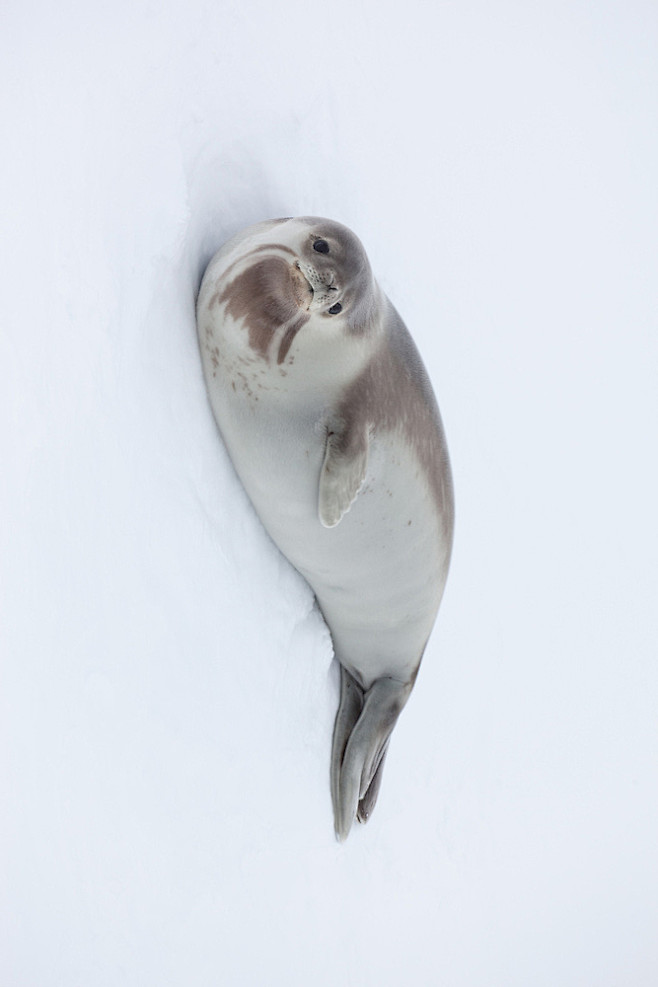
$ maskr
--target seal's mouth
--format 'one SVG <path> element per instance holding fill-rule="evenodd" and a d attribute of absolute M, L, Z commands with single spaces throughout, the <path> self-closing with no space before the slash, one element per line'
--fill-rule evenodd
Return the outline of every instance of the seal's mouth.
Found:
<path fill-rule="evenodd" d="M 303 277 L 310 291 L 311 295 L 307 307 L 310 309 L 317 309 L 322 307 L 328 303 L 339 289 L 334 284 L 334 275 L 332 274 L 329 282 L 324 281 L 313 266 L 309 265 L 303 265 L 297 260 L 294 265 Z"/>

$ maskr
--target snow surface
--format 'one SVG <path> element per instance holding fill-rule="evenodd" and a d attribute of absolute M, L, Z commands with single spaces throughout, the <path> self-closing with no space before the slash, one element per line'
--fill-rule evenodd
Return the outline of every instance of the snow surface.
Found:
<path fill-rule="evenodd" d="M 0 982 L 8 987 L 271 985 L 440 985 L 444 987 L 653 987 L 658 982 L 657 487 L 657 342 L 658 8 L 652 1 L 422 2 L 120 0 L 108 5 L 9 1 L 0 18 L 2 244 L 0 314 L 2 662 L 1 703 L 3 865 Z M 364 240 L 376 272 L 416 338 L 438 393 L 453 458 L 458 517 L 454 562 L 444 602 L 414 693 L 394 734 L 377 812 L 340 847 L 333 836 L 327 772 L 338 681 L 329 638 L 306 585 L 274 549 L 249 506 L 216 432 L 204 389 L 194 327 L 194 296 L 206 261 L 227 236 L 262 217 L 322 214 L 348 223 Z"/>

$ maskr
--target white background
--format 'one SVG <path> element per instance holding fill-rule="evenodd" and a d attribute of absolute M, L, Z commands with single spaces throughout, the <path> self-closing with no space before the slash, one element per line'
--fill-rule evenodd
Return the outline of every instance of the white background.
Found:
<path fill-rule="evenodd" d="M 204 987 L 212 985 L 440 985 L 444 987 L 653 987 L 658 981 L 657 479 L 658 7 L 652 1 L 481 2 L 126 0 L 105 4 L 10 1 L 0 16 L 2 251 L 0 264 L 2 679 L 2 984 L 8 987 Z M 448 589 L 415 691 L 394 734 L 377 811 L 342 847 L 334 842 L 328 782 L 330 738 L 338 691 L 331 645 L 307 587 L 268 541 L 231 469 L 207 404 L 195 334 L 194 297 L 206 260 L 231 233 L 262 218 L 299 214 L 326 215 L 349 224 L 364 241 L 376 273 L 415 336 L 437 391 L 454 463 L 458 530 Z"/>

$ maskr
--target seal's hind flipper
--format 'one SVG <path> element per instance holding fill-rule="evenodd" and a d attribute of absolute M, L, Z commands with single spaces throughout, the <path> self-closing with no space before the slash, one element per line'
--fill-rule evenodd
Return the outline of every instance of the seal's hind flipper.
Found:
<path fill-rule="evenodd" d="M 332 746 L 331 767 L 331 787 L 332 801 L 335 813 L 338 803 L 339 782 L 341 767 L 346 747 L 351 733 L 361 713 L 364 702 L 364 694 L 363 690 L 354 677 L 341 665 L 341 690 L 338 710 L 335 721 Z"/>
<path fill-rule="evenodd" d="M 383 762 L 391 733 L 412 687 L 387 677 L 376 680 L 365 695 L 363 707 L 346 744 L 334 797 L 334 811 L 336 835 L 341 842 L 346 838 L 357 815 L 363 822 L 367 819 L 374 806 L 380 785 Z"/>
<path fill-rule="evenodd" d="M 368 788 L 359 801 L 357 813 L 357 820 L 361 823 L 366 823 L 372 812 L 375 806 L 379 792 L 388 745 L 388 740 L 380 756 L 379 763 L 371 782 Z"/>

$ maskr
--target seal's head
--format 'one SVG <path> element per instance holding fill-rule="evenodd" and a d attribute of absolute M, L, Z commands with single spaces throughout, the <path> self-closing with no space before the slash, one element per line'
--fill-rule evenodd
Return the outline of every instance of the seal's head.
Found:
<path fill-rule="evenodd" d="M 345 336 L 365 337 L 379 325 L 377 316 L 379 294 L 363 245 L 351 230 L 335 221 L 313 217 L 268 221 L 255 227 L 251 236 L 246 230 L 219 260 L 225 265 L 208 303 L 219 302 L 236 325 L 247 330 L 249 347 L 267 362 L 274 357 L 278 366 L 287 360 L 292 345 L 301 329 L 306 346 L 342 340 Z"/>
<path fill-rule="evenodd" d="M 312 294 L 308 303 L 308 311 L 330 319 L 338 317 L 349 332 L 360 333 L 366 330 L 370 321 L 373 305 L 374 283 L 369 262 L 362 243 L 353 232 L 341 224 L 331 220 L 315 217 L 304 217 L 297 221 L 305 227 L 296 245 L 298 256 L 295 266 L 302 272 Z"/>

